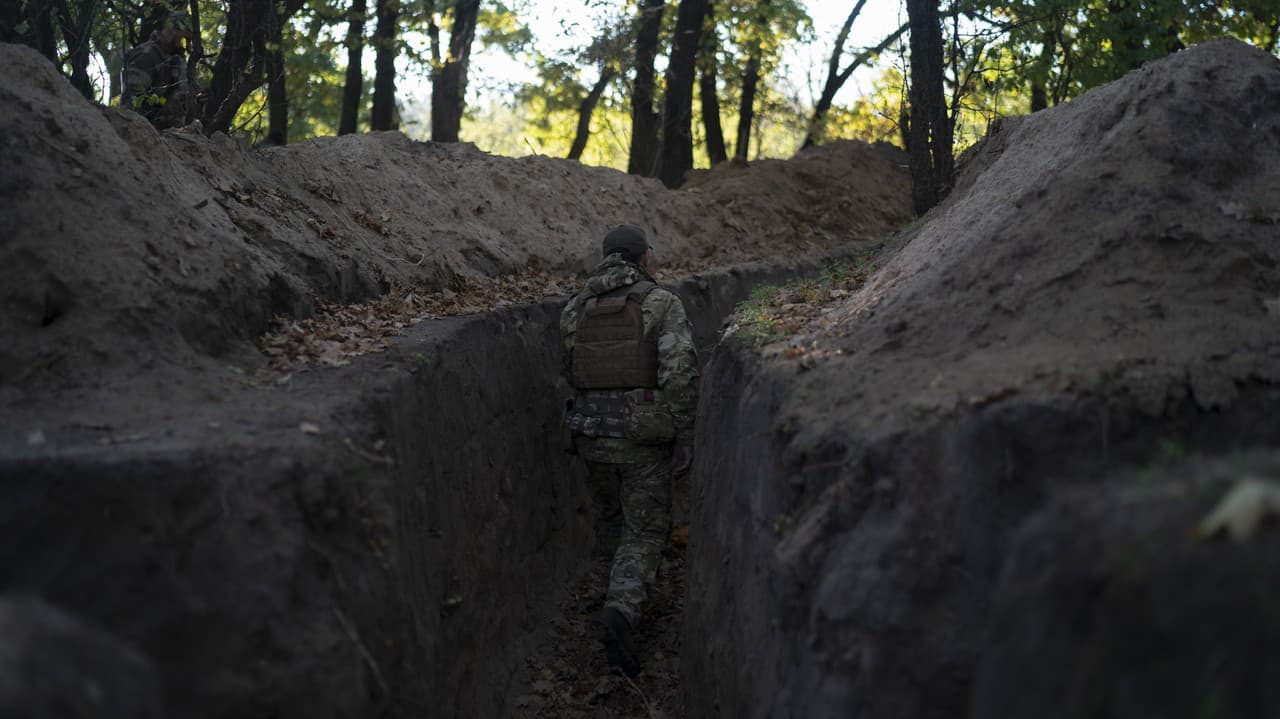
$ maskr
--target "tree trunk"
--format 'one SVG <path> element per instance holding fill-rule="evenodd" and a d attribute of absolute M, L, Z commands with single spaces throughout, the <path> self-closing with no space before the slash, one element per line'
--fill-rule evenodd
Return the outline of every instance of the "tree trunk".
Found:
<path fill-rule="evenodd" d="M 873 48 L 867 50 L 855 57 L 845 69 L 839 70 L 839 60 L 853 22 L 861 10 L 863 2 L 860 1 L 848 17 L 836 41 L 828 66 L 828 75 L 810 121 L 802 147 L 813 146 L 822 136 L 826 112 L 830 110 L 836 95 L 856 69 L 877 56 L 900 38 L 909 29 L 907 24 L 902 25 Z"/>
<path fill-rule="evenodd" d="M 1046 31 L 1041 40 L 1042 46 L 1040 54 L 1032 75 L 1031 88 L 1031 100 L 1030 111 L 1034 112 L 1048 108 L 1048 81 L 1053 61 L 1054 49 L 1056 45 L 1056 31 Z"/>
<path fill-rule="evenodd" d="M 436 69 L 440 67 L 442 61 L 440 49 L 439 27 L 436 17 L 435 0 L 423 0 L 423 6 L 427 21 L 427 32 L 429 40 L 429 47 L 432 65 L 432 77 L 434 82 Z"/>
<path fill-rule="evenodd" d="M 692 131 L 693 86 L 697 75 L 696 61 L 708 0 L 681 0 L 678 10 L 673 45 L 667 69 L 659 179 L 666 185 L 673 188 L 679 186 L 693 166 Z"/>
<path fill-rule="evenodd" d="M 223 46 L 214 65 L 203 122 L 206 133 L 227 132 L 230 128 L 236 113 L 246 98 L 263 83 L 266 48 L 266 29 L 275 10 L 273 0 L 231 0 L 228 8 Z"/>
<path fill-rule="evenodd" d="M 640 10 L 634 60 L 634 78 L 632 90 L 632 133 L 628 167 L 628 173 L 651 177 L 657 175 L 659 116 L 654 110 L 655 92 L 656 85 L 654 63 L 657 54 L 662 17 L 665 7 L 664 0 L 643 0 Z"/>
<path fill-rule="evenodd" d="M 568 155 L 568 159 L 579 160 L 587 144 L 590 134 L 590 122 L 594 111 L 602 95 L 617 74 L 616 70 L 608 66 L 603 66 L 599 78 L 580 106 L 579 115 L 575 137 Z"/>
<path fill-rule="evenodd" d="M 267 139 L 269 143 L 281 146 L 288 143 L 288 98 L 286 88 L 286 74 L 284 60 L 284 39 L 283 28 L 284 22 L 274 10 L 269 15 L 270 25 L 269 29 L 270 43 L 267 50 L 266 65 L 268 88 L 268 128 Z"/>
<path fill-rule="evenodd" d="M 364 46 L 365 20 L 367 9 L 367 0 L 353 0 L 348 15 L 348 29 L 346 41 L 348 59 L 346 68 L 338 135 L 357 132 L 360 105 L 363 89 L 362 57 Z"/>
<path fill-rule="evenodd" d="M 27 44 L 34 48 L 56 65 L 58 61 L 54 19 L 54 0 L 28 0 L 26 7 L 27 37 Z"/>
<path fill-rule="evenodd" d="M 82 95 L 91 100 L 96 100 L 93 86 L 88 74 L 88 68 L 91 52 L 91 32 L 97 7 L 97 0 L 83 0 L 77 7 L 77 12 L 74 16 L 67 0 L 56 0 L 56 8 L 64 42 L 68 51 L 68 57 L 71 67 L 70 82 Z"/>
<path fill-rule="evenodd" d="M 852 25 L 862 10 L 866 0 L 858 0 L 843 24 L 836 38 L 828 64 L 828 70 L 826 80 L 808 127 L 802 147 L 808 147 L 814 144 L 822 129 L 821 124 L 834 99 L 835 94 L 848 76 L 842 79 L 839 65 Z"/>
<path fill-rule="evenodd" d="M 475 34 L 479 8 L 479 0 L 458 0 L 454 8 L 453 24 L 451 28 L 448 55 L 443 61 L 433 83 L 432 96 L 432 140 L 439 142 L 458 142 L 461 122 L 465 107 L 465 95 L 470 54 Z"/>
<path fill-rule="evenodd" d="M 704 40 L 699 60 L 702 70 L 699 82 L 699 94 L 709 162 L 713 166 L 728 159 L 720 115 L 720 107 L 718 99 L 717 64 L 716 50 L 718 42 L 715 23 L 713 3 L 708 2 Z"/>
<path fill-rule="evenodd" d="M 21 5 L 17 2 L 0 2 L 0 42 L 7 43 L 18 43 L 22 41 L 22 36 L 18 33 L 17 28 L 22 22 Z"/>
<path fill-rule="evenodd" d="M 123 66 L 123 50 L 108 45 L 98 48 L 104 60 L 104 64 L 108 77 L 108 95 L 106 103 L 111 105 L 120 95 L 122 90 L 121 77 Z"/>
<path fill-rule="evenodd" d="M 906 0 L 911 34 L 911 84 L 910 93 L 911 115 L 909 158 L 912 181 L 913 206 L 917 214 L 923 214 L 936 205 L 950 190 L 952 169 L 951 131 L 943 88 L 943 43 L 938 11 L 938 0 Z"/>
<path fill-rule="evenodd" d="M 189 0 L 189 8 L 192 36 L 187 67 L 187 77 L 188 87 L 191 94 L 185 119 L 188 124 L 194 121 L 196 117 L 203 116 L 203 108 L 199 106 L 202 97 L 198 84 L 197 72 L 198 64 L 205 56 L 202 39 L 200 5 L 199 0 Z M 113 76 L 112 89 L 113 97 L 118 93 L 118 85 Z M 123 64 L 123 53 L 121 53 L 121 64 Z M 117 71 L 114 76 L 119 76 Z"/>
<path fill-rule="evenodd" d="M 394 63 L 397 56 L 397 25 L 399 17 L 399 0 L 376 0 L 377 26 L 374 33 L 375 59 L 375 75 L 370 124 L 373 131 L 397 130 L 398 124 L 395 112 L 395 70 Z"/>
<path fill-rule="evenodd" d="M 759 75 L 760 64 L 759 47 L 751 55 L 744 73 L 736 141 L 735 146 L 735 159 L 746 160 L 749 153 L 751 130 L 754 118 L 754 107 Z"/>

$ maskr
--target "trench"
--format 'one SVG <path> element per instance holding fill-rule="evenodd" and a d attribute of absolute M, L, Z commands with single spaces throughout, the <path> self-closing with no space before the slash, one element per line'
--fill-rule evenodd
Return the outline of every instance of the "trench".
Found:
<path fill-rule="evenodd" d="M 140 649 L 151 660 L 166 706 L 175 717 L 509 716 L 535 680 L 528 661 L 546 639 L 546 627 L 591 570 L 590 510 L 579 464 L 558 448 L 559 412 L 563 396 L 557 322 L 564 298 L 421 324 L 385 353 L 358 358 L 351 366 L 299 374 L 286 390 L 250 393 L 198 408 L 157 408 L 153 419 L 163 430 L 108 442 L 90 428 L 56 446 L 15 451 L 0 461 L 0 522 L 10 540 L 0 547 L 0 583 L 14 593 L 31 592 Z M 717 340 L 721 322 L 754 287 L 817 272 L 835 258 L 743 267 L 696 276 L 679 285 L 704 362 Z"/>
<path fill-rule="evenodd" d="M 1246 385 L 1231 406 L 1207 412 L 1187 397 L 1158 419 L 1095 394 L 1039 401 L 1016 398 L 949 414 L 904 430 L 869 435 L 834 431 L 808 447 L 839 447 L 825 456 L 797 454 L 779 420 L 796 373 L 727 343 L 717 351 L 704 380 L 696 451 L 700 457 L 690 550 L 682 667 L 688 716 L 816 717 L 1102 716 L 1117 702 L 1140 702 L 1162 716 L 1192 716 L 1203 700 L 1249 713 L 1266 703 L 1250 689 L 1266 656 L 1256 632 L 1272 638 L 1274 597 L 1222 590 L 1274 580 L 1280 536 L 1262 537 L 1243 552 L 1221 543 L 1193 546 L 1189 532 L 1239 476 L 1273 474 L 1280 460 L 1271 449 L 1280 427 L 1280 390 L 1265 382 Z M 1231 667 L 1206 673 L 1203 657 L 1228 645 L 1237 653 Z M 1163 649 L 1161 660 L 1145 663 L 1155 645 Z M 1232 696 L 1219 687 L 1246 687 Z M 1174 446 L 1177 459 L 1161 459 Z"/>
<path fill-rule="evenodd" d="M 579 464 L 558 448 L 559 410 L 568 389 L 561 377 L 557 320 L 564 298 L 421 324 L 389 350 L 343 367 L 297 375 L 287 391 L 252 392 L 206 408 L 165 408 L 164 432 L 104 443 L 90 428 L 75 442 L 9 453 L 1 461 L 0 586 L 35 594 L 136 647 L 150 660 L 170 715 L 191 717 L 674 716 L 930 717 L 1023 715 L 1053 701 L 1035 693 L 1043 670 L 993 627 L 1031 625 L 1038 636 L 1094 605 L 1092 594 L 1072 604 L 1018 572 L 1020 545 L 1080 532 L 1075 515 L 1028 538 L 1019 529 L 1044 517 L 1062 492 L 1129 485 L 1115 475 L 1143 466 L 1169 440 L 1206 455 L 1267 446 L 1280 432 L 1280 391 L 1261 383 L 1218 412 L 1202 412 L 1189 398 L 1158 421 L 1087 396 L 1042 403 L 1012 399 L 952 413 L 882 437 L 832 434 L 829 455 L 797 454 L 777 422 L 797 367 L 768 361 L 734 342 L 717 346 L 721 322 L 753 288 L 816 273 L 826 260 L 710 272 L 679 284 L 704 364 L 692 496 L 677 497 L 676 514 L 692 523 L 688 550 L 667 549 L 659 591 L 664 605 L 639 632 L 647 672 L 633 685 L 609 675 L 582 627 L 602 599 L 604 563 L 591 557 L 590 509 Z M 1070 586 L 1091 586 L 1091 563 L 1065 564 Z M 1258 561 L 1210 559 L 1252 581 Z M 1231 605 L 1221 615 L 1249 617 L 1249 609 Z"/>

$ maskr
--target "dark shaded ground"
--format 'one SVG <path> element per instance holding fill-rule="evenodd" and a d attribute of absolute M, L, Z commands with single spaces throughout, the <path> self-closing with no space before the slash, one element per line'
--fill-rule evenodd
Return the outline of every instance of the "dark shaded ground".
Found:
<path fill-rule="evenodd" d="M 642 672 L 633 679 L 609 669 L 589 623 L 602 608 L 608 581 L 609 560 L 597 558 L 561 605 L 561 614 L 552 620 L 534 654 L 528 660 L 531 692 L 517 698 L 515 717 L 557 719 L 678 719 L 685 716 L 683 688 L 680 675 L 681 627 L 685 596 L 684 549 L 669 542 L 664 551 L 657 584 L 634 641 L 642 660 Z"/>

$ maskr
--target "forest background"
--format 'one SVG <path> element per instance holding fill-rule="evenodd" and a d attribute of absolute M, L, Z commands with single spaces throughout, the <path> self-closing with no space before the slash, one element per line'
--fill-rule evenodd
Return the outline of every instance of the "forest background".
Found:
<path fill-rule="evenodd" d="M 189 12 L 195 31 L 187 49 L 190 81 L 202 90 L 187 114 L 205 132 L 225 131 L 250 143 L 284 144 L 323 135 L 399 129 L 420 140 L 469 141 L 494 154 L 562 156 L 681 184 L 688 170 L 727 161 L 789 156 L 803 146 L 838 138 L 891 142 L 910 150 L 916 208 L 926 210 L 948 190 L 954 153 L 977 141 L 995 118 L 1051 107 L 1156 58 L 1209 38 L 1231 35 L 1275 54 L 1280 46 L 1280 0 L 672 0 L 6 0 L 0 4 L 0 41 L 28 43 L 49 58 L 88 99 L 117 105 L 124 52 L 149 38 L 173 10 Z"/>

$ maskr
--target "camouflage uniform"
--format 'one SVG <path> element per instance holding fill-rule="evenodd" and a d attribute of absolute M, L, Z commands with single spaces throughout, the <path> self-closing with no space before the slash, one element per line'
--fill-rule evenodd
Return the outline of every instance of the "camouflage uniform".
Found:
<path fill-rule="evenodd" d="M 699 374 L 691 327 L 679 296 L 659 286 L 645 295 L 641 305 L 645 337 L 657 346 L 657 396 L 671 416 L 674 439 L 660 444 L 642 444 L 623 437 L 596 436 L 598 427 L 575 426 L 575 450 L 586 460 L 595 507 L 598 551 L 611 552 L 616 545 L 605 607 L 616 607 L 634 627 L 654 580 L 670 523 L 672 452 L 675 445 L 692 446 Z M 575 339 L 584 304 L 589 298 L 644 281 L 654 281 L 644 269 L 612 253 L 596 269 L 583 290 L 564 309 L 560 321 L 566 372 L 571 378 Z M 579 390 L 575 399 L 576 416 L 597 416 L 625 401 L 626 389 Z"/>
<path fill-rule="evenodd" d="M 190 96 L 188 87 L 186 59 L 181 51 L 166 50 L 161 42 L 153 39 L 143 43 L 132 49 L 126 54 L 122 76 L 123 91 L 121 97 L 120 106 L 134 110 L 145 117 L 158 129 L 184 126 Z"/>

